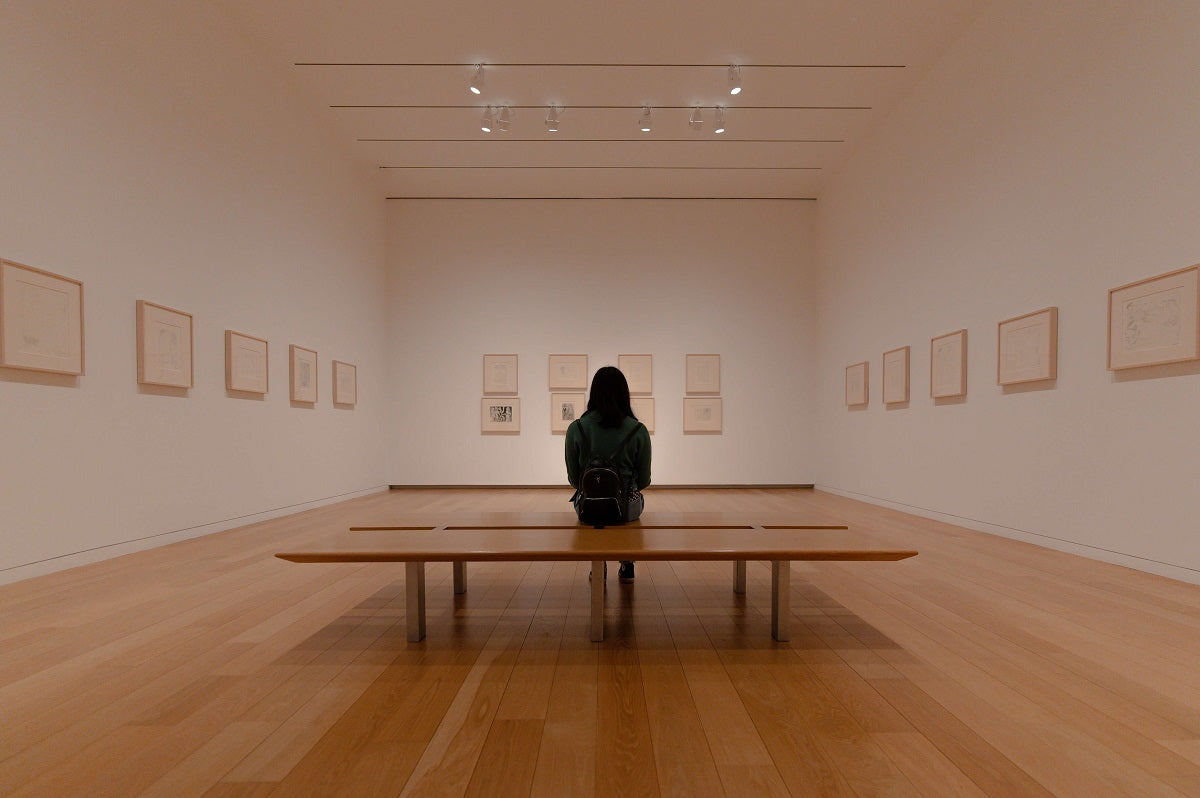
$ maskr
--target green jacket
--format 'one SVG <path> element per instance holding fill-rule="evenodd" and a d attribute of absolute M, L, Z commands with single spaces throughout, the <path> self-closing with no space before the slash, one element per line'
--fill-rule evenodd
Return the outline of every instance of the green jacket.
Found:
<path fill-rule="evenodd" d="M 572 487 L 578 488 L 581 473 L 592 457 L 609 457 L 635 426 L 640 426 L 615 462 L 618 471 L 625 477 L 634 476 L 637 489 L 641 490 L 648 486 L 651 480 L 651 443 L 649 434 L 645 426 L 631 417 L 626 417 L 617 428 L 600 427 L 598 414 L 588 412 L 573 422 L 566 431 L 565 454 L 568 479 Z"/>

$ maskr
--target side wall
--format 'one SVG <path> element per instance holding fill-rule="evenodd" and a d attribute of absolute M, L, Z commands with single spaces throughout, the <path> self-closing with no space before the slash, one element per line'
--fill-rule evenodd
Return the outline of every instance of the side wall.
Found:
<path fill-rule="evenodd" d="M 0 368 L 0 581 L 9 581 L 278 514 L 384 486 L 382 424 L 385 358 L 385 212 L 368 178 L 295 111 L 286 77 L 252 49 L 215 9 L 203 3 L 29 2 L 0 4 L 0 257 L 79 279 L 85 284 L 85 376 L 75 379 Z M 190 312 L 195 319 L 195 387 L 185 395 L 137 386 L 135 356 L 135 300 L 144 299 Z M 224 381 L 224 331 L 228 328 L 270 340 L 270 391 L 263 400 L 227 396 Z M 290 406 L 287 347 L 293 342 L 319 351 L 319 401 L 312 409 Z M 352 411 L 331 406 L 330 376 L 333 357 L 359 365 L 359 404 Z"/>
<path fill-rule="evenodd" d="M 561 436 L 550 433 L 547 355 L 587 353 L 591 373 L 625 353 L 652 353 L 656 420 L 653 479 L 660 484 L 811 483 L 815 465 L 811 442 L 812 202 L 762 201 L 580 200 L 571 201 L 393 200 L 390 207 L 392 403 L 391 414 L 397 431 L 389 444 L 388 477 L 392 484 L 566 484 Z M 687 353 L 721 354 L 724 435 L 683 435 L 684 359 Z M 520 436 L 481 435 L 482 354 L 518 353 L 522 428 Z"/>
<path fill-rule="evenodd" d="M 1200 468 L 1200 367 L 1193 363 L 1113 373 L 1106 370 L 1107 289 L 1200 262 L 1200 118 L 1196 83 L 1200 70 L 1200 5 L 1184 2 L 1025 2 L 994 3 L 824 194 L 819 207 L 819 487 L 1187 580 L 1200 581 L 1200 494 L 1195 484 Z M 1060 308 L 1059 377 L 1053 384 L 1006 390 L 996 386 L 997 322 L 1051 305 Z M 937 404 L 929 398 L 929 338 L 961 328 L 970 330 L 967 400 Z M 881 355 L 888 348 L 912 345 L 912 398 L 908 406 L 885 410 L 881 402 Z M 871 361 L 871 401 L 867 410 L 848 410 L 843 403 L 843 368 L 861 359 Z"/>

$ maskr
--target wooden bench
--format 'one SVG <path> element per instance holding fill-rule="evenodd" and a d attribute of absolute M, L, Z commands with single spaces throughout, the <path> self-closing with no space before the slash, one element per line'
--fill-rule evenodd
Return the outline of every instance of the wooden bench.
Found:
<path fill-rule="evenodd" d="M 407 640 L 416 642 L 426 636 L 425 607 L 425 562 L 453 562 L 455 593 L 466 592 L 466 563 L 505 561 L 579 561 L 592 562 L 590 640 L 598 642 L 604 639 L 604 564 L 616 560 L 651 561 L 721 560 L 734 561 L 734 592 L 746 592 L 746 560 L 770 560 L 772 580 L 772 637 L 780 642 L 789 640 L 790 563 L 797 560 L 822 561 L 896 561 L 917 555 L 917 551 L 879 549 L 867 535 L 849 531 L 844 524 L 654 524 L 643 518 L 641 523 L 618 527 L 596 528 L 574 524 L 519 525 L 369 526 L 351 527 L 350 533 L 332 539 L 321 549 L 277 553 L 279 558 L 293 562 L 406 562 L 406 606 Z"/>

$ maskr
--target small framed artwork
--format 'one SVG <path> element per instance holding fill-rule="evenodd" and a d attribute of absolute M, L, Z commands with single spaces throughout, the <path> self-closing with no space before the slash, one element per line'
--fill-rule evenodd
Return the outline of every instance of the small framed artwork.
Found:
<path fill-rule="evenodd" d="M 1051 307 L 1003 321 L 998 324 L 998 349 L 997 382 L 1001 386 L 1056 379 L 1057 369 L 1058 307 Z"/>
<path fill-rule="evenodd" d="M 0 366 L 29 370 L 81 376 L 84 372 L 83 329 L 83 284 L 79 281 L 6 260 L 0 260 Z"/>
<path fill-rule="evenodd" d="M 549 390 L 586 390 L 588 374 L 588 355 L 573 355 L 551 354 L 549 358 Z"/>
<path fill-rule="evenodd" d="M 685 358 L 685 392 L 690 395 L 703 394 L 720 394 L 720 354 L 687 354 Z"/>
<path fill-rule="evenodd" d="M 581 416 L 586 411 L 586 395 L 582 393 L 551 393 L 551 433 L 565 433 L 570 424 Z"/>
<path fill-rule="evenodd" d="M 193 384 L 193 318 L 190 314 L 143 300 L 136 300 L 136 310 L 138 383 L 143 384 L 182 388 L 191 388 Z"/>
<path fill-rule="evenodd" d="M 355 406 L 357 399 L 357 385 L 356 366 L 345 362 L 333 360 L 333 403 L 338 405 Z"/>
<path fill-rule="evenodd" d="M 520 399 L 515 397 L 492 397 L 481 400 L 481 432 L 485 434 L 518 434 L 520 430 Z"/>
<path fill-rule="evenodd" d="M 268 341 L 230 330 L 225 330 L 226 377 L 226 386 L 228 390 L 265 395 L 268 391 Z"/>
<path fill-rule="evenodd" d="M 650 434 L 654 434 L 655 428 L 655 401 L 653 397 L 645 396 L 636 396 L 631 398 L 631 408 L 638 420 L 644 424 Z"/>
<path fill-rule="evenodd" d="M 618 368 L 625 376 L 628 382 L 631 395 L 649 396 L 653 393 L 652 386 L 652 355 L 647 354 L 643 355 L 618 355 Z"/>
<path fill-rule="evenodd" d="M 931 339 L 930 360 L 930 391 L 932 399 L 966 396 L 967 331 L 963 329 Z"/>
<path fill-rule="evenodd" d="M 883 404 L 896 404 L 909 402 L 909 385 L 910 347 L 905 346 L 888 351 L 883 354 L 882 382 Z"/>
<path fill-rule="evenodd" d="M 1200 359 L 1200 281 L 1198 277 L 1200 266 L 1193 266 L 1109 290 L 1108 325 L 1108 369 L 1117 370 Z"/>
<path fill-rule="evenodd" d="M 313 404 L 317 403 L 317 363 L 318 355 L 316 351 L 292 344 L 290 348 L 290 395 L 291 401 Z"/>
<path fill-rule="evenodd" d="M 868 360 L 845 367 L 845 404 L 850 407 L 864 406 L 868 404 L 869 394 L 868 388 L 869 366 Z"/>
<path fill-rule="evenodd" d="M 684 415 L 683 428 L 684 434 L 722 434 L 722 399 L 718 397 L 686 397 L 684 401 Z"/>
<path fill-rule="evenodd" d="M 517 354 L 484 354 L 484 366 L 483 395 L 516 395 L 518 391 Z"/>

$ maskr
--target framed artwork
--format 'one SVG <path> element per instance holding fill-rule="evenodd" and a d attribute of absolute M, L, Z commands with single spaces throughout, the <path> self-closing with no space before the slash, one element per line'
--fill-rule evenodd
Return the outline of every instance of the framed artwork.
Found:
<path fill-rule="evenodd" d="M 655 401 L 653 397 L 643 396 L 631 397 L 631 408 L 638 420 L 644 424 L 650 434 L 654 434 L 655 428 Z"/>
<path fill-rule="evenodd" d="M 6 260 L 0 260 L 0 366 L 72 375 L 82 375 L 84 371 L 83 328 L 83 284 L 79 281 Z"/>
<path fill-rule="evenodd" d="M 517 395 L 518 389 L 517 354 L 485 354 L 483 358 L 484 370 L 483 391 L 484 395 Z"/>
<path fill-rule="evenodd" d="M 586 395 L 582 393 L 551 393 L 551 433 L 565 433 L 570 424 L 584 413 L 586 409 Z"/>
<path fill-rule="evenodd" d="M 520 432 L 520 399 L 515 397 L 494 397 L 483 399 L 481 403 L 481 432 L 485 434 L 516 434 Z"/>
<path fill-rule="evenodd" d="M 701 394 L 720 394 L 720 354 L 689 354 L 685 356 L 686 370 L 686 383 L 685 392 L 690 395 Z"/>
<path fill-rule="evenodd" d="M 1000 322 L 998 326 L 998 351 L 997 384 L 1006 385 L 1056 379 L 1057 368 L 1058 307 L 1051 307 Z"/>
<path fill-rule="evenodd" d="M 652 355 L 647 354 L 643 355 L 618 355 L 618 368 L 625 376 L 628 382 L 631 396 L 636 395 L 648 396 L 652 394 Z"/>
<path fill-rule="evenodd" d="M 356 365 L 334 360 L 333 365 L 333 404 L 355 406 L 357 399 L 357 388 Z"/>
<path fill-rule="evenodd" d="M 228 390 L 266 395 L 268 391 L 268 341 L 230 330 L 225 330 L 226 386 Z"/>
<path fill-rule="evenodd" d="M 868 405 L 869 393 L 868 388 L 869 366 L 868 360 L 845 367 L 845 404 L 851 407 Z"/>
<path fill-rule="evenodd" d="M 290 395 L 291 401 L 315 404 L 318 398 L 317 387 L 317 352 L 294 344 L 290 348 Z"/>
<path fill-rule="evenodd" d="M 909 373 L 910 347 L 905 346 L 888 351 L 883 354 L 882 382 L 883 404 L 895 404 L 909 402 Z"/>
<path fill-rule="evenodd" d="M 963 329 L 931 339 L 930 360 L 930 392 L 933 399 L 966 396 L 967 331 Z"/>
<path fill-rule="evenodd" d="M 572 355 L 550 354 L 549 359 L 549 390 L 586 390 L 588 374 L 588 355 Z"/>
<path fill-rule="evenodd" d="M 722 399 L 718 397 L 686 397 L 684 401 L 684 415 L 683 428 L 684 434 L 722 434 Z"/>
<path fill-rule="evenodd" d="M 1200 282 L 1198 278 L 1199 266 L 1193 266 L 1109 290 L 1108 323 L 1108 369 L 1116 370 L 1200 359 Z"/>
<path fill-rule="evenodd" d="M 189 314 L 143 300 L 137 300 L 136 307 L 138 383 L 143 384 L 183 388 L 193 387 L 193 317 Z"/>

